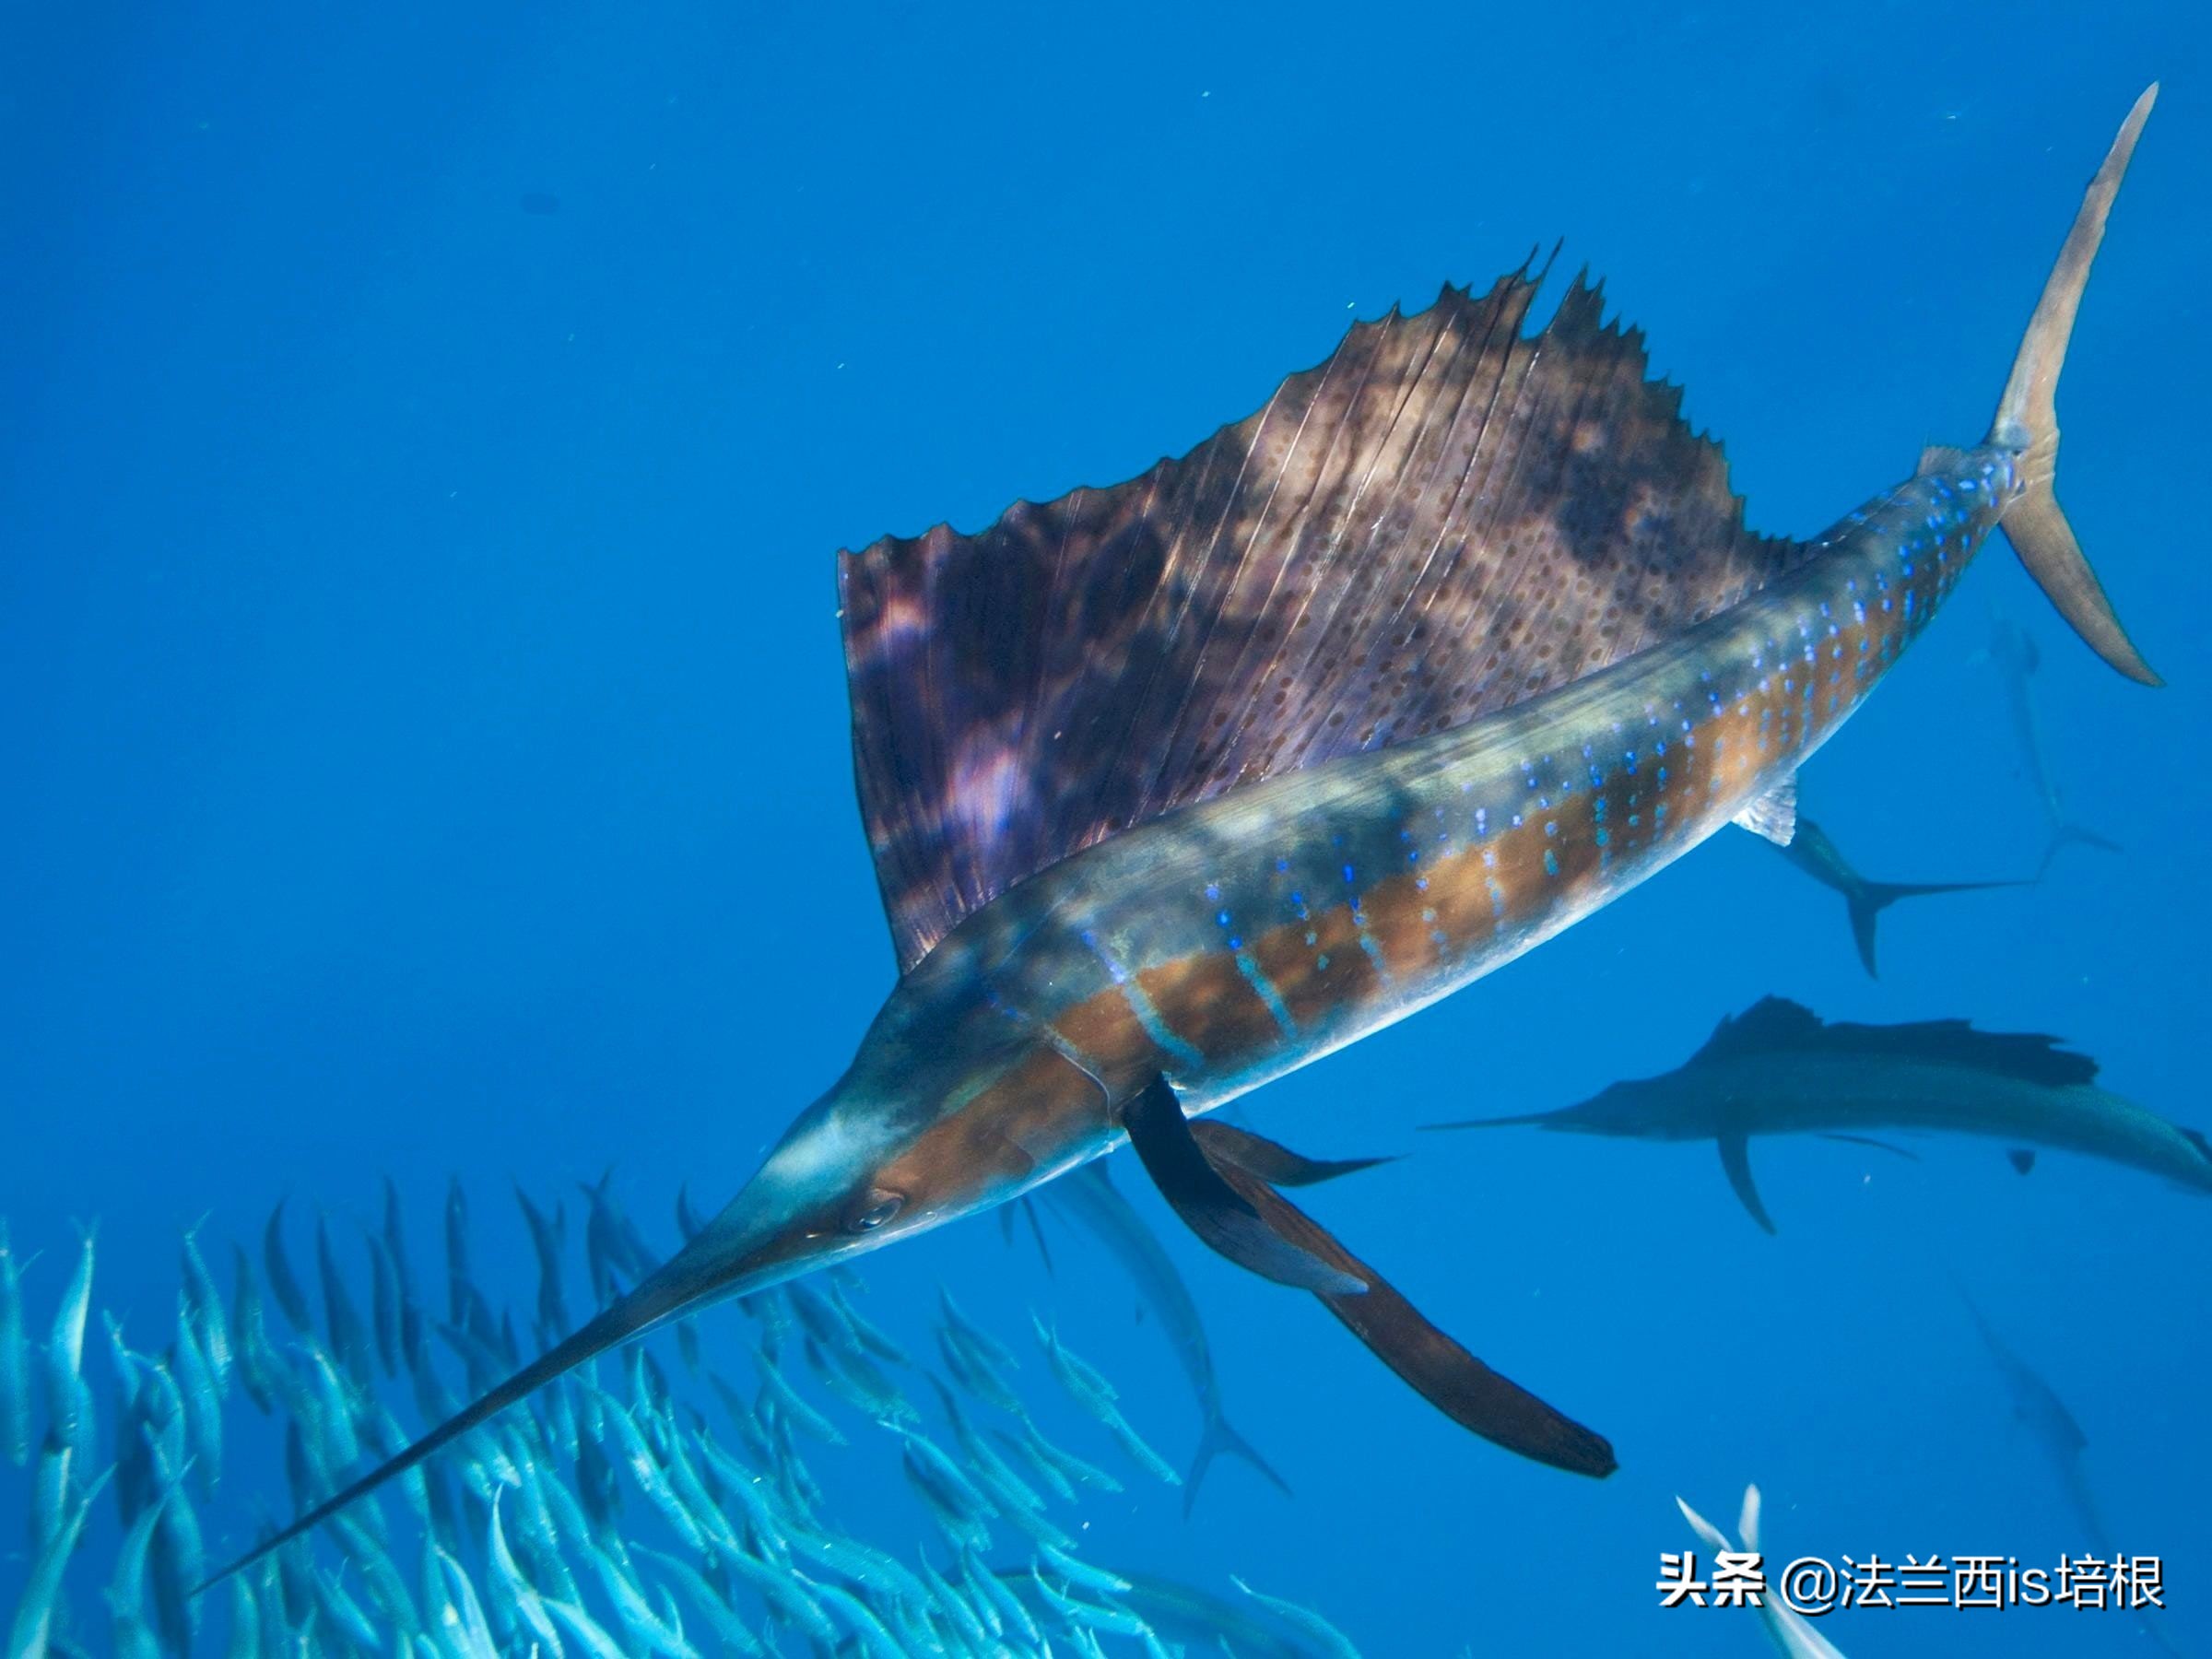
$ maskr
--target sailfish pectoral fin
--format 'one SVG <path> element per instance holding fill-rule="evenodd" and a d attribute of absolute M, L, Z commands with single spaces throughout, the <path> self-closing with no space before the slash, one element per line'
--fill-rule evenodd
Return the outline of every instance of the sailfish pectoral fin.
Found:
<path fill-rule="evenodd" d="M 1778 1230 L 1764 1206 L 1754 1181 L 1748 1159 L 1747 1135 L 1739 1128 L 1724 1128 L 1717 1137 L 1717 1145 L 1724 1170 L 1735 1193 L 1753 1219 L 1771 1236 Z"/>
<path fill-rule="evenodd" d="M 1228 1182 L 1194 1136 L 1178 1097 L 1164 1078 L 1157 1078 L 1124 1110 L 1124 1127 L 1148 1174 L 1175 1212 L 1206 1244 L 1236 1264 L 1275 1282 L 1317 1293 L 1357 1294 L 1365 1288 L 1359 1280 L 1329 1266 L 1272 1230 L 1253 1205 Z"/>
<path fill-rule="evenodd" d="M 1907 1148 L 1876 1137 L 1840 1132 L 1822 1132 L 1820 1138 L 1843 1144 L 1861 1146 L 1882 1150 L 1905 1160 L 1920 1162 L 1918 1154 Z"/>
<path fill-rule="evenodd" d="M 1367 1287 L 1361 1295 L 1318 1294 L 1332 1313 L 1395 1373 L 1453 1421 L 1507 1450 L 1567 1471 L 1603 1478 L 1618 1466 L 1610 1443 L 1483 1363 L 1429 1320 L 1369 1265 L 1351 1254 L 1335 1237 L 1255 1176 L 1231 1164 L 1220 1170 L 1223 1177 L 1277 1234 Z"/>
<path fill-rule="evenodd" d="M 1170 1203 L 1209 1247 L 1281 1283 L 1299 1282 L 1256 1263 L 1293 1263 L 1314 1282 L 1306 1285 L 1345 1325 L 1406 1382 L 1453 1420 L 1510 1451 L 1571 1472 L 1604 1477 L 1618 1465 L 1609 1442 L 1490 1369 L 1426 1318 L 1372 1268 L 1351 1254 L 1333 1235 L 1276 1192 L 1254 1166 L 1300 1172 L 1327 1168 L 1250 1133 L 1187 1122 L 1171 1087 L 1159 1078 L 1124 1112 L 1131 1141 Z"/>

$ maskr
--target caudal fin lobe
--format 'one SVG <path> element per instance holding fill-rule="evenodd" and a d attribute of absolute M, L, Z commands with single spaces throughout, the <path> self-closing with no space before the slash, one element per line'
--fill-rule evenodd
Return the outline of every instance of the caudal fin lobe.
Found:
<path fill-rule="evenodd" d="M 1878 977 L 1876 948 L 1877 917 L 1890 905 L 1903 899 L 2029 885 L 2018 881 L 1988 881 L 1945 883 L 1892 883 L 1866 881 L 1844 894 L 1853 939 L 1863 965 L 1869 977 Z"/>
<path fill-rule="evenodd" d="M 2006 511 L 1999 522 L 2024 566 L 2079 636 L 2111 665 L 2127 677 L 2153 687 L 2163 683 L 2135 647 L 2084 555 L 2053 491 L 2059 435 L 2055 411 L 2055 391 L 2084 287 L 2121 182 L 2159 90 L 2155 82 L 2136 102 L 2089 188 L 2024 336 L 1987 441 L 2017 451 L 2025 490 Z"/>
<path fill-rule="evenodd" d="M 1201 1482 L 1215 1458 L 1223 1452 L 1244 1460 L 1286 1496 L 1292 1495 L 1288 1484 L 1262 1455 L 1217 1409 L 1208 1416 L 1199 1445 L 1184 1478 L 1183 1515 L 1187 1519 L 1193 1512 Z"/>

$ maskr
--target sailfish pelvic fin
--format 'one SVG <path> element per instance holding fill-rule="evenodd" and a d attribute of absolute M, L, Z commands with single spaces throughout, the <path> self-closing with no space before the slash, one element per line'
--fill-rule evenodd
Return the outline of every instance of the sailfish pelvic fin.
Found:
<path fill-rule="evenodd" d="M 1265 1137 L 1223 1122 L 1206 1119 L 1191 1123 L 1191 1130 L 1211 1160 L 1230 1162 L 1276 1187 L 1313 1185 L 1394 1160 L 1387 1156 L 1332 1160 L 1309 1159 Z"/>
<path fill-rule="evenodd" d="M 1747 1137 L 1740 1128 L 1724 1127 L 1716 1138 L 1723 1168 L 1737 1197 L 1753 1219 L 1771 1236 L 1778 1231 L 1766 1209 L 1755 1183 L 1749 1162 Z"/>

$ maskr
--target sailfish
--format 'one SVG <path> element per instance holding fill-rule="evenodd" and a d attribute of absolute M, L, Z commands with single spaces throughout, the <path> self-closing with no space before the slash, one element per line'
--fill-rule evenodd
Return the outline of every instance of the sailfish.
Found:
<path fill-rule="evenodd" d="M 242 1566 L 315 1525 L 589 1358 L 682 1315 L 1005 1202 L 1128 1141 L 1179 1217 L 1230 1261 L 1313 1295 L 1406 1382 L 1460 1424 L 1515 1453 L 1594 1477 L 1617 1466 L 1609 1442 L 1475 1359 L 1276 1187 L 1306 1160 L 1205 1113 L 1430 1005 L 1544 942 L 1737 820 L 1788 840 L 1794 775 L 1900 659 L 1998 527 L 2076 630 L 2123 675 L 2158 683 L 2115 616 L 2055 500 L 2055 387 L 2081 292 L 2156 88 L 2137 101 L 2078 210 L 1982 443 L 1926 451 L 1916 471 L 1806 542 L 1752 533 L 1719 448 L 1682 420 L 1679 390 L 1648 377 L 1641 334 L 1606 320 L 1600 288 L 1577 276 L 1540 331 L 1527 325 L 1543 273 L 1525 265 L 1483 291 L 1448 286 L 1430 309 L 1355 324 L 1325 361 L 1285 380 L 1257 412 L 1125 483 L 1012 506 L 986 529 L 886 538 L 838 562 L 858 797 L 901 972 L 847 1071 L 792 1124 L 735 1198 L 669 1261 L 541 1357 L 245 1556 Z"/>

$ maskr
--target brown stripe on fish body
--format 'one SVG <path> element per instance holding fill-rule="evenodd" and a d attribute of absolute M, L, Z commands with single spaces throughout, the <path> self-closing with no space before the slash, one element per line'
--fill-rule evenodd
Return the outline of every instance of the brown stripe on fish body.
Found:
<path fill-rule="evenodd" d="M 1430 874 L 1409 868 L 1363 888 L 1358 898 L 1354 922 L 1364 924 L 1363 954 L 1370 949 L 1380 958 L 1381 971 L 1394 980 L 1418 980 L 1440 963 L 1446 942 L 1437 939 L 1436 911 L 1428 894 L 1435 885 Z"/>
<path fill-rule="evenodd" d="M 1232 1066 L 1277 1048 L 1289 1033 L 1244 971 L 1235 948 L 1218 947 L 1192 953 L 1136 971 L 1137 985 L 1170 1032 L 1211 1065 Z"/>
<path fill-rule="evenodd" d="M 1361 947 L 1359 925 L 1348 904 L 1337 904 L 1267 930 L 1252 940 L 1249 948 L 1255 968 L 1274 990 L 1288 1015 L 1301 1030 L 1324 1025 L 1332 1015 L 1380 994 L 1383 984 L 1376 967 Z"/>
<path fill-rule="evenodd" d="M 1435 860 L 1426 876 L 1429 885 L 1425 897 L 1437 917 L 1436 926 L 1446 935 L 1455 952 L 1477 947 L 1498 933 L 1510 908 L 1510 896 L 1498 877 L 1494 864 L 1484 859 L 1482 847 L 1468 847 Z"/>
<path fill-rule="evenodd" d="M 1541 794 L 1517 823 L 1504 812 L 1505 828 L 1420 858 L 1413 848 L 1404 868 L 1360 889 L 1356 904 L 1330 912 L 1346 942 L 1358 945 L 1376 981 L 1422 982 L 1454 959 L 1540 919 L 1597 877 L 1607 862 L 1600 794 L 1586 791 Z"/>
<path fill-rule="evenodd" d="M 1124 985 L 1112 984 L 1089 995 L 1052 1018 L 1049 1023 L 1058 1037 L 1118 1098 L 1136 1090 L 1167 1067 L 1168 1057 L 1147 1031 Z"/>
<path fill-rule="evenodd" d="M 1496 886 L 1494 932 L 1513 933 L 1534 922 L 1562 900 L 1571 886 L 1593 876 L 1601 863 L 1586 806 L 1581 832 L 1561 838 L 1556 814 L 1527 816 L 1488 837 L 1477 853 Z"/>
<path fill-rule="evenodd" d="M 1480 947 L 1543 898 L 1541 848 L 1513 829 L 1458 852 L 1435 857 L 1418 873 L 1395 874 L 1363 891 L 1359 900 L 1371 939 L 1382 959 L 1382 968 L 1394 979 L 1417 980 L 1441 964 L 1446 955 Z"/>

